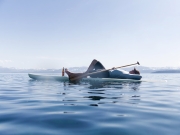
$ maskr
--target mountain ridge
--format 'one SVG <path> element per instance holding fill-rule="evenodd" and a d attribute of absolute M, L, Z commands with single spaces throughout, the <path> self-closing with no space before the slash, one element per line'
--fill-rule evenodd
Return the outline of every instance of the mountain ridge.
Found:
<path fill-rule="evenodd" d="M 62 69 L 24 69 L 12 68 L 0 67 L 0 73 L 61 73 L 62 71 Z M 180 68 L 166 67 L 151 67 L 139 66 L 135 68 L 137 68 L 141 73 L 180 73 Z M 87 67 L 69 67 L 68 69 L 69 71 L 77 73 L 78 72 L 85 72 L 87 69 Z M 124 70 L 129 71 L 133 69 L 135 67 L 127 67 L 125 68 L 121 68 Z"/>

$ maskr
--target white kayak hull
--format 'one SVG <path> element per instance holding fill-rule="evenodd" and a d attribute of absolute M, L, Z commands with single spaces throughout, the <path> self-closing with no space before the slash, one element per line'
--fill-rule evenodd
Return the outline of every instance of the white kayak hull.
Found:
<path fill-rule="evenodd" d="M 38 80 L 53 80 L 60 81 L 64 82 L 69 81 L 69 78 L 65 76 L 49 75 L 32 74 L 28 74 L 31 79 Z M 93 82 L 91 81 L 96 82 L 142 82 L 142 80 L 125 79 L 124 79 L 108 78 L 83 78 L 80 80 L 84 81 L 88 81 Z"/>

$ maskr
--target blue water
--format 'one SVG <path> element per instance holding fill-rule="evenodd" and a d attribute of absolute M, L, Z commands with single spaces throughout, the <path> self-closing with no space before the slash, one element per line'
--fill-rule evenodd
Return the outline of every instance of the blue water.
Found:
<path fill-rule="evenodd" d="M 135 83 L 119 83 L 97 84 L 81 83 L 77 85 L 55 81 L 35 81 L 30 79 L 27 74 L 0 74 L 0 134 L 3 135 L 60 135 L 126 135 L 179 135 L 180 133 L 180 74 L 142 74 L 144 80 L 149 82 Z"/>

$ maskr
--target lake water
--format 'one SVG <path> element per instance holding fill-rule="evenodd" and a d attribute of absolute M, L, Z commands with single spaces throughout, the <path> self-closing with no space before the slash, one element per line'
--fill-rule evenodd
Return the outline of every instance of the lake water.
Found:
<path fill-rule="evenodd" d="M 0 134 L 3 135 L 80 135 L 156 135 L 180 135 L 180 74 L 142 74 L 143 80 L 147 80 L 149 82 L 133 83 L 119 83 L 97 84 L 81 83 L 77 85 L 55 81 L 35 81 L 30 79 L 27 74 L 0 74 Z"/>

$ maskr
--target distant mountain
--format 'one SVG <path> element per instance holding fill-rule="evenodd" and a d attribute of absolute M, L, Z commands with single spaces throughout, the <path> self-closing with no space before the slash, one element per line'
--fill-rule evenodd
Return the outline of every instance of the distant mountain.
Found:
<path fill-rule="evenodd" d="M 158 70 L 158 68 L 150 67 L 140 66 L 136 66 L 138 67 L 134 67 L 141 72 L 139 73 L 151 73 L 157 70 Z M 135 68 L 133 67 L 125 67 L 127 68 L 122 68 L 123 70 L 130 71 Z"/>
<path fill-rule="evenodd" d="M 180 73 L 180 70 L 161 70 L 153 72 L 154 73 Z"/>
<path fill-rule="evenodd" d="M 141 72 L 139 73 L 180 73 L 180 68 L 173 69 L 175 68 L 171 67 L 149 67 L 139 66 L 135 68 L 137 69 Z M 133 69 L 133 67 L 126 67 L 128 68 L 124 68 L 124 70 L 129 71 Z"/>
<path fill-rule="evenodd" d="M 0 73 L 61 73 L 62 71 L 62 69 L 22 69 L 10 68 L 0 67 Z M 72 67 L 67 69 L 70 71 L 75 72 L 77 73 L 78 72 L 83 72 L 88 68 L 86 67 Z"/>
<path fill-rule="evenodd" d="M 61 73 L 62 71 L 62 69 L 22 69 L 10 68 L 0 67 L 0 73 Z M 141 72 L 139 73 L 180 73 L 180 68 L 176 69 L 174 69 L 170 67 L 163 67 L 159 68 L 155 67 L 151 67 L 137 66 L 136 69 L 137 69 Z M 69 70 L 69 71 L 77 73 L 80 72 L 78 73 L 85 72 L 87 69 L 87 67 L 71 67 L 67 69 Z M 124 70 L 129 71 L 133 69 L 135 67 L 129 67 L 125 68 L 121 68 Z"/>

